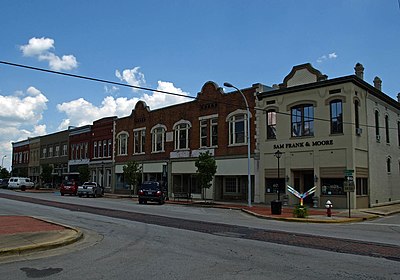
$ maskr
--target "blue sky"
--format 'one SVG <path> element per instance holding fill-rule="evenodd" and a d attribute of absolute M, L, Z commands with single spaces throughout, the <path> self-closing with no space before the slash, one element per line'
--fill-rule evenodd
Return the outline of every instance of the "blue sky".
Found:
<path fill-rule="evenodd" d="M 44 0 L 38 1 L 2 0 L 0 4 L 0 60 L 68 73 L 174 92 L 195 97 L 205 82 L 212 80 L 221 86 L 226 80 L 240 88 L 250 87 L 254 82 L 269 85 L 281 83 L 293 66 L 308 62 L 330 78 L 354 74 L 354 64 L 361 62 L 365 68 L 365 80 L 371 84 L 376 75 L 382 79 L 382 90 L 394 99 L 400 91 L 398 66 L 400 61 L 400 10 L 398 0 L 337 0 L 333 1 L 317 0 L 290 0 L 284 1 L 262 0 L 204 0 L 200 1 L 188 0 L 104 1 Z M 11 156 L 11 142 L 64 129 L 70 126 L 84 125 L 102 117 L 114 115 L 125 116 L 129 114 L 138 100 L 145 100 L 151 109 L 191 100 L 119 87 L 28 70 L 0 64 L 0 157 L 8 155 L 3 164 L 9 168 Z"/>

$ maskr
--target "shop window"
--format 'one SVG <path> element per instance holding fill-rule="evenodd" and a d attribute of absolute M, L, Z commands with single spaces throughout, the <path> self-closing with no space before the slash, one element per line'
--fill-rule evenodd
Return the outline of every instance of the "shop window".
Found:
<path fill-rule="evenodd" d="M 314 134 L 314 107 L 311 105 L 307 104 L 305 105 L 297 106 L 292 108 L 291 111 L 291 127 L 292 131 L 291 132 L 292 137 L 311 136 L 315 135 Z"/>
<path fill-rule="evenodd" d="M 330 104 L 330 118 L 331 130 L 331 134 L 334 134 L 343 133 L 343 118 L 342 105 L 342 101 L 340 100 L 333 100 Z"/>
<path fill-rule="evenodd" d="M 368 195 L 368 178 L 356 178 L 356 195 L 360 195 L 358 196 L 364 195 Z"/>
<path fill-rule="evenodd" d="M 286 187 L 284 178 L 280 178 L 279 180 L 276 178 L 265 178 L 265 192 L 266 194 L 271 193 L 278 193 L 278 186 L 280 194 L 285 194 L 285 189 Z"/>
<path fill-rule="evenodd" d="M 268 110 L 267 113 L 267 139 L 276 139 L 276 123 L 277 125 L 276 118 L 276 111 L 274 110 Z"/>
<path fill-rule="evenodd" d="M 324 195 L 343 195 L 345 194 L 343 186 L 344 184 L 344 179 L 342 178 L 330 178 L 332 179 L 327 178 L 323 178 L 322 180 L 321 178 L 321 194 Z"/>
<path fill-rule="evenodd" d="M 240 189 L 239 178 L 235 177 L 225 177 L 224 180 L 224 193 L 229 194 L 236 194 L 240 193 L 241 190 Z"/>

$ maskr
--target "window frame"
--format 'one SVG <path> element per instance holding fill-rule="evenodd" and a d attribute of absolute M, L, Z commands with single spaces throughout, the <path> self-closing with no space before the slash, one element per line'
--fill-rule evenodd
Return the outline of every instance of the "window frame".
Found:
<path fill-rule="evenodd" d="M 304 103 L 306 104 L 302 104 L 291 107 L 291 137 L 310 137 L 314 136 L 314 105 L 309 103 Z M 300 131 L 297 135 L 294 131 L 294 124 L 300 124 Z M 305 115 L 305 111 L 311 111 L 312 115 L 312 116 L 307 115 L 306 117 Z M 309 131 L 307 134 L 306 131 L 306 127 L 310 127 Z M 299 114 L 294 115 L 295 110 L 301 114 Z M 296 117 L 296 122 L 294 122 L 294 117 Z"/>
<path fill-rule="evenodd" d="M 128 155 L 128 142 L 129 134 L 126 132 L 120 132 L 117 136 L 118 142 L 118 146 L 117 153 L 118 151 L 118 156 L 124 156 Z"/>
<path fill-rule="evenodd" d="M 145 128 L 141 128 L 139 129 L 134 129 L 133 131 L 134 135 L 133 140 L 133 150 L 134 148 L 133 154 L 144 154 L 145 152 Z"/>
<path fill-rule="evenodd" d="M 268 109 L 266 115 L 266 122 L 267 134 L 267 138 L 268 140 L 277 138 L 276 130 L 277 126 L 277 111 L 274 109 Z"/>
<path fill-rule="evenodd" d="M 246 111 L 238 110 L 233 113 L 229 114 L 227 118 L 229 130 L 229 135 L 228 140 L 229 146 L 236 146 L 247 145 L 247 115 Z M 241 125 L 243 128 L 242 130 L 238 131 L 238 127 L 239 129 Z M 240 141 L 239 137 L 240 138 L 244 139 Z"/>
<path fill-rule="evenodd" d="M 160 153 L 165 151 L 165 141 L 166 127 L 163 125 L 156 125 L 151 129 L 152 143 L 152 153 Z"/>
<path fill-rule="evenodd" d="M 174 132 L 174 146 L 175 150 L 188 150 L 189 148 L 189 141 L 190 137 L 189 137 L 191 125 L 189 121 L 182 120 L 174 124 L 173 128 Z"/>
<path fill-rule="evenodd" d="M 331 134 L 343 134 L 343 101 L 340 99 L 334 99 L 329 103 L 330 109 L 330 124 Z"/>

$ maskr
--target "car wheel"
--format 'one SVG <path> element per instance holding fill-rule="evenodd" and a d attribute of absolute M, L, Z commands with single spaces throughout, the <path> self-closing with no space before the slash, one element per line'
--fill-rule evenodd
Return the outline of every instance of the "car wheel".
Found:
<path fill-rule="evenodd" d="M 144 202 L 140 199 L 138 200 L 139 204 L 142 204 Z"/>
<path fill-rule="evenodd" d="M 82 197 L 82 194 L 78 194 L 79 197 Z"/>
<path fill-rule="evenodd" d="M 61 196 L 64 196 L 64 193 L 61 193 Z"/>
<path fill-rule="evenodd" d="M 86 196 L 89 197 L 89 193 L 87 193 Z"/>
<path fill-rule="evenodd" d="M 94 197 L 92 198 L 96 198 L 97 194 L 96 196 L 96 192 L 94 192 L 92 196 Z"/>

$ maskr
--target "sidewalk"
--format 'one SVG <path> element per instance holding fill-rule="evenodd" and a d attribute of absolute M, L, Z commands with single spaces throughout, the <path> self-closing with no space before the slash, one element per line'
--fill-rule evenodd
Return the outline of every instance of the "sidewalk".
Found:
<path fill-rule="evenodd" d="M 316 208 L 308 208 L 308 216 L 305 218 L 295 218 L 293 214 L 294 207 L 286 206 L 282 206 L 282 212 L 279 216 L 271 213 L 271 207 L 264 204 L 254 204 L 250 207 L 243 203 L 232 203 L 216 202 L 212 201 L 208 202 L 200 201 L 188 201 L 182 200 L 178 201 L 170 200 L 166 203 L 173 204 L 177 204 L 200 207 L 209 207 L 240 210 L 260 218 L 295 222 L 318 223 L 340 223 L 359 222 L 376 218 L 380 216 L 393 215 L 391 214 L 400 213 L 400 204 L 396 204 L 371 208 L 365 209 L 351 209 L 349 218 L 349 209 L 333 209 L 332 212 L 331 217 L 328 217 L 326 213 L 326 209 Z"/>
<path fill-rule="evenodd" d="M 38 250 L 38 251 L 45 250 L 67 245 L 77 241 L 83 237 L 83 233 L 77 229 L 36 218 L 27 216 L 0 216 L 0 256 L 17 255 Z"/>

